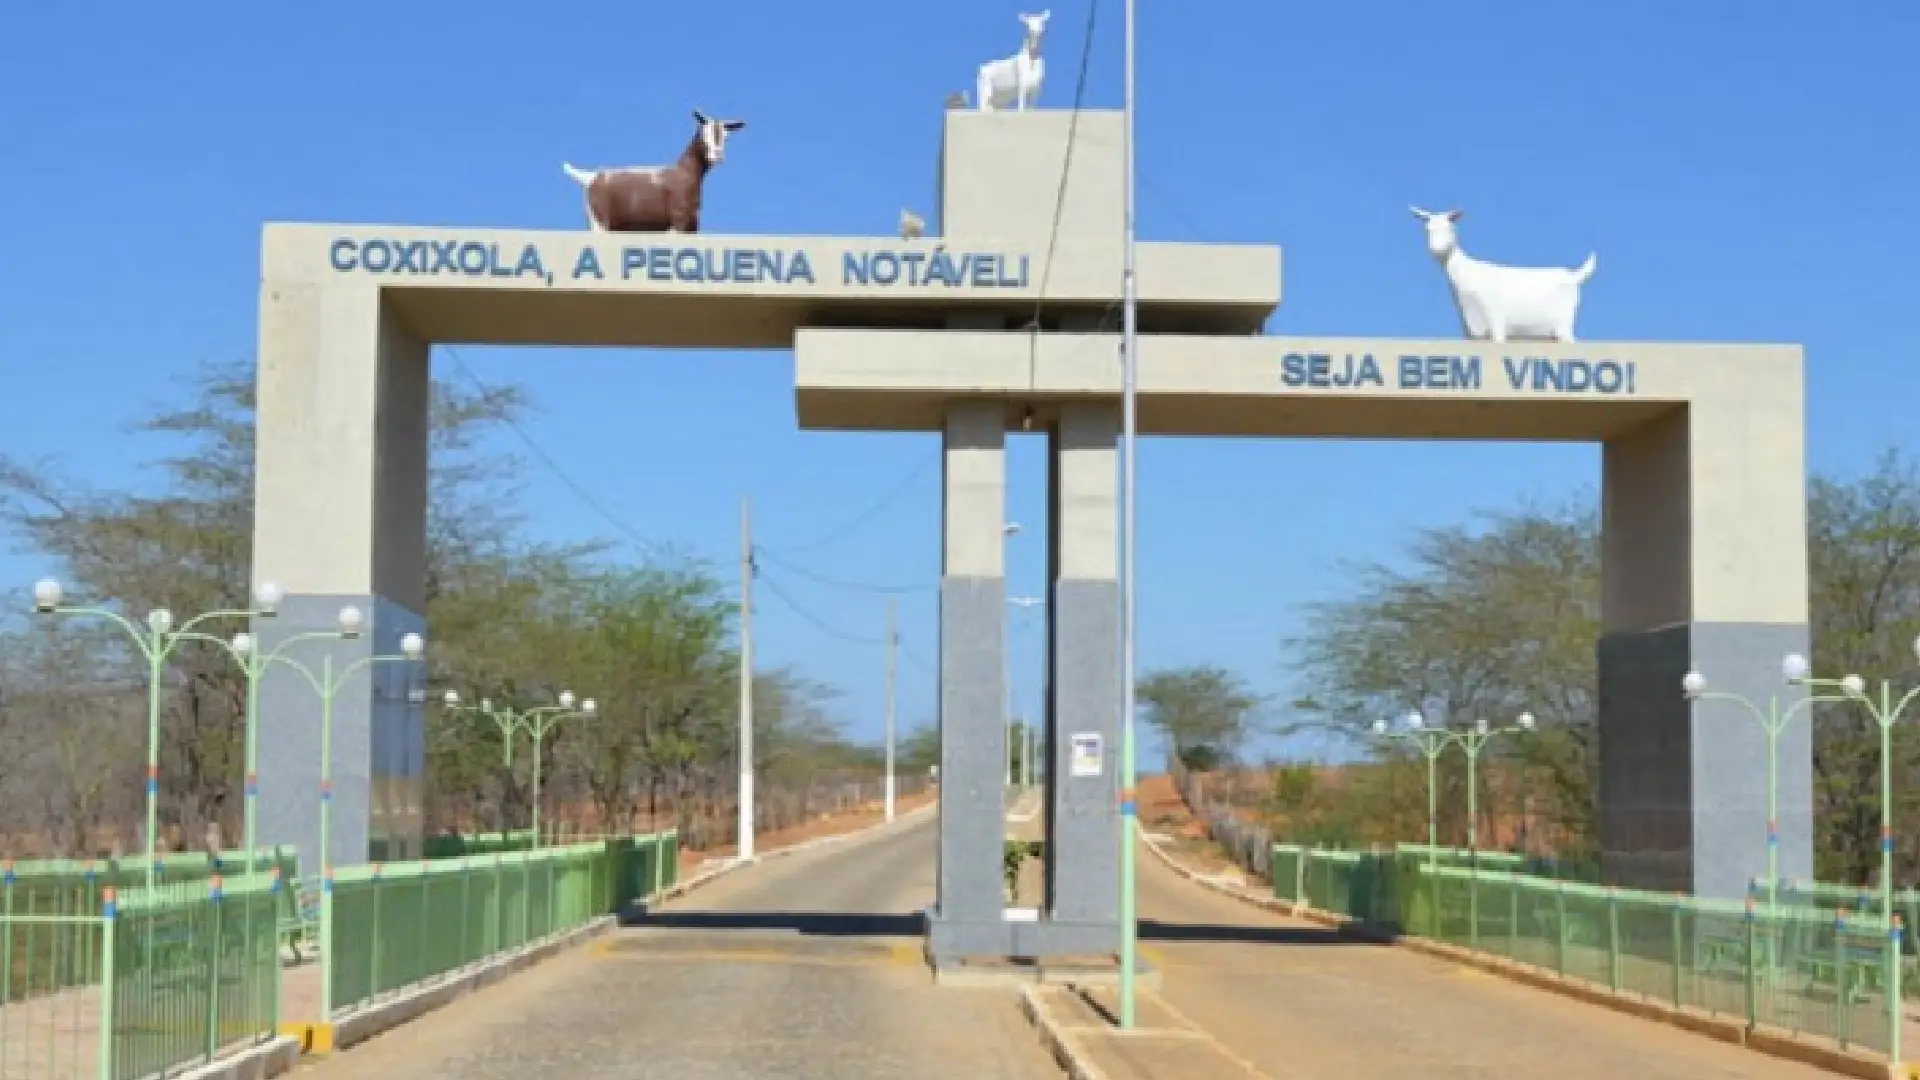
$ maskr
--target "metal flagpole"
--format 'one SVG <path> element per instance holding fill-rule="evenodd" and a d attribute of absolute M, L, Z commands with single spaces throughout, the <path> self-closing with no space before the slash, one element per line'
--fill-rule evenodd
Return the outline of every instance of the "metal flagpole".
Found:
<path fill-rule="evenodd" d="M 1121 578 L 1120 595 L 1122 654 L 1120 785 L 1121 789 L 1120 992 L 1120 1028 L 1131 1029 L 1135 1026 L 1135 974 L 1137 939 L 1135 879 L 1137 828 L 1135 737 L 1135 521 L 1137 348 L 1136 344 L 1134 113 L 1135 109 L 1135 0 L 1124 0 L 1123 191 L 1124 219 L 1123 258 L 1123 353 Z"/>

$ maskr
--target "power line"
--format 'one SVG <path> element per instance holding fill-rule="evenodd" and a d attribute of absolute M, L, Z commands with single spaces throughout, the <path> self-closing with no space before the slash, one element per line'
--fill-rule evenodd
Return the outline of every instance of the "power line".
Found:
<path fill-rule="evenodd" d="M 876 516 L 910 488 L 912 484 L 935 461 L 941 457 L 942 448 L 938 447 L 921 460 L 897 485 L 860 513 L 830 532 L 807 543 L 775 549 L 791 555 L 825 546 L 846 536 Z M 759 547 L 763 552 L 770 549 Z"/>
<path fill-rule="evenodd" d="M 865 637 L 847 632 L 834 626 L 802 605 L 763 572 L 757 572 L 754 578 L 793 613 L 824 635 L 852 644 L 862 645 L 885 646 L 885 639 L 880 637 Z"/>
<path fill-rule="evenodd" d="M 503 413 L 497 418 L 507 426 L 546 468 L 584 504 L 632 542 L 650 554 L 657 554 L 664 548 L 658 541 L 644 537 L 592 495 L 576 481 L 509 415 Z M 495 389 L 484 382 L 474 373 L 457 350 L 450 346 L 440 345 L 441 350 L 451 358 L 458 369 L 483 395 L 491 395 Z"/>
<path fill-rule="evenodd" d="M 890 595 L 904 595 L 934 591 L 938 586 L 925 584 L 917 585 L 900 585 L 845 581 L 820 574 L 781 556 L 769 549 L 756 545 L 754 550 L 756 554 L 800 577 L 826 587 L 844 590 Z"/>
<path fill-rule="evenodd" d="M 1060 227 L 1062 221 L 1078 127 L 1088 82 L 1100 0 L 1092 0 L 1088 8 L 1082 49 L 1066 143 L 1046 254 L 1032 322 L 1033 328 L 1037 330 L 1054 259 Z"/>

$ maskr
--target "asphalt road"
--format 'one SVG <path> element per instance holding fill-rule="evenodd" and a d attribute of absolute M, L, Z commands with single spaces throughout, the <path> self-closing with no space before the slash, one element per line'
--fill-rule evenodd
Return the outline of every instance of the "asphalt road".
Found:
<path fill-rule="evenodd" d="M 919 952 L 920 913 L 933 899 L 935 836 L 931 814 L 879 834 L 777 859 L 735 872 L 670 905 L 638 927 L 620 930 L 304 1071 L 306 1080 L 627 1080 L 656 1076 L 687 1080 L 1058 1080 L 1060 1074 L 1020 1015 L 1013 991 L 934 988 Z"/>

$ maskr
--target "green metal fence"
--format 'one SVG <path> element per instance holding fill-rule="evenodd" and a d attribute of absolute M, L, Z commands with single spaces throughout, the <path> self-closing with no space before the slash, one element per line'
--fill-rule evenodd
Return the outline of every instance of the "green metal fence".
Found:
<path fill-rule="evenodd" d="M 324 885 L 321 909 L 322 1018 L 329 1018 L 389 994 L 619 911 L 627 902 L 675 883 L 677 835 L 671 833 L 517 852 L 341 869 Z"/>
<path fill-rule="evenodd" d="M 1389 852 L 1320 851 L 1276 843 L 1271 856 L 1275 897 L 1349 918 L 1387 933 L 1414 935 L 1508 958 L 1627 993 L 1834 1040 L 1840 1045 L 1889 1052 L 1901 1014 L 1900 922 L 1869 912 L 1791 902 L 1725 901 L 1611 888 L 1430 860 L 1424 848 Z"/>
<path fill-rule="evenodd" d="M 259 874 L 145 891 L 104 889 L 94 896 L 69 898 L 59 910 L 46 893 L 37 894 L 36 911 L 0 916 L 0 1080 L 131 1080 L 204 1062 L 237 1045 L 267 1039 L 277 1031 L 279 972 L 272 933 L 278 877 Z"/>
<path fill-rule="evenodd" d="M 0 868 L 0 1080 L 130 1080 L 178 1071 L 277 1034 L 281 1020 L 279 938 L 292 912 L 292 852 L 286 849 L 260 859 L 255 874 L 220 875 L 206 858 L 170 858 L 166 883 L 147 890 L 143 864 L 13 863 Z M 554 848 L 341 870 L 321 895 L 321 992 L 327 1015 L 584 923 L 677 882 L 678 836 L 670 832 Z"/>

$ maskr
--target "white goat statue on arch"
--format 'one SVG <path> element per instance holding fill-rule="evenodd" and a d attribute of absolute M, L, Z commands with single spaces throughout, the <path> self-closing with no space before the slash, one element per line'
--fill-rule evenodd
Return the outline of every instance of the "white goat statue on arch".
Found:
<path fill-rule="evenodd" d="M 1025 27 L 1026 34 L 1020 51 L 1010 56 L 982 64 L 978 70 L 976 96 L 978 111 L 992 112 L 1010 105 L 1019 112 L 1036 106 L 1045 74 L 1045 61 L 1040 55 L 1040 45 L 1050 13 L 1049 8 L 1036 15 L 1022 13 L 1018 17 Z"/>
<path fill-rule="evenodd" d="M 1510 267 L 1475 259 L 1461 250 L 1454 224 L 1463 214 L 1458 209 L 1439 214 L 1411 206 L 1412 213 L 1424 222 L 1429 253 L 1443 265 L 1468 339 L 1500 342 L 1534 340 L 1573 342 L 1582 285 L 1595 273 L 1598 255 L 1591 252 L 1583 264 L 1575 269 Z"/>

